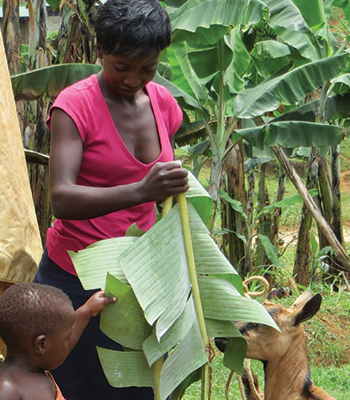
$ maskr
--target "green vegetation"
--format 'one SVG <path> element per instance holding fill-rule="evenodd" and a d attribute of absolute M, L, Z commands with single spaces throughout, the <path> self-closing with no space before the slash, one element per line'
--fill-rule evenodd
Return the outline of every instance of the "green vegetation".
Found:
<path fill-rule="evenodd" d="M 350 293 L 343 290 L 344 286 L 340 287 L 340 292 L 337 284 L 331 287 L 325 283 L 320 286 L 319 282 L 312 285 L 313 293 L 321 292 L 323 299 L 321 309 L 313 318 L 304 325 L 307 341 L 307 349 L 309 357 L 311 374 L 315 383 L 338 400 L 348 400 L 350 388 L 350 350 L 348 344 L 350 329 L 349 313 L 350 309 Z M 293 268 L 295 249 L 301 215 L 301 205 L 292 207 L 284 212 L 280 235 L 284 242 L 283 246 L 287 247 L 280 260 L 284 268 L 277 270 L 275 282 L 276 286 L 284 286 L 288 285 L 287 279 Z M 226 383 L 230 372 L 223 364 L 221 353 L 216 349 L 216 356 L 212 364 L 213 369 L 212 400 L 220 400 L 224 398 Z M 347 136 L 342 143 L 341 148 L 342 172 L 349 171 L 349 181 L 350 179 L 350 155 L 350 140 Z M 345 235 L 347 225 L 350 220 L 350 207 L 345 207 L 350 201 L 350 184 L 348 189 L 343 189 L 342 194 L 343 211 L 345 228 Z M 277 187 L 276 171 L 271 165 L 271 173 L 267 180 L 267 187 L 272 201 L 276 193 Z M 195 383 L 186 392 L 183 400 L 198 400 L 200 393 L 200 383 Z M 252 361 L 252 370 L 258 375 L 260 384 L 263 385 L 264 380 L 263 365 L 258 361 Z M 233 378 L 230 387 L 230 399 L 236 400 L 241 398 L 237 381 Z M 210 166 L 205 166 L 201 171 L 200 178 L 203 184 L 210 174 Z M 288 180 L 286 186 L 286 195 L 296 194 L 296 190 L 292 183 Z M 279 302 L 287 307 L 293 303 L 295 297 L 288 297 L 274 302 Z M 176 150 L 176 156 L 186 164 L 189 160 L 181 150 Z M 316 234 L 316 225 L 312 228 Z M 263 302 L 263 298 L 257 301 Z M 347 240 L 348 248 L 350 244 Z"/>

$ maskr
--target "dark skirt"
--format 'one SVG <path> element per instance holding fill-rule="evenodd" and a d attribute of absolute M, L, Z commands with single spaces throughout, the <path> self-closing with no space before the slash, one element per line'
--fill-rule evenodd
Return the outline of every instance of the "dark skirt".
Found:
<path fill-rule="evenodd" d="M 112 400 L 116 399 L 121 400 L 153 400 L 154 397 L 152 388 L 138 388 L 134 387 L 126 388 L 114 388 L 109 385 L 99 361 L 96 346 L 114 350 L 122 350 L 121 346 L 106 336 L 99 328 L 99 315 L 91 319 L 76 346 L 62 365 L 52 372 L 52 374 L 61 390 L 64 397 L 68 400 Z M 75 309 L 84 304 L 97 290 L 85 291 L 77 277 L 68 273 L 63 270 L 49 258 L 45 248 L 39 268 L 34 280 L 37 282 L 54 286 L 65 292 L 70 298 Z"/>

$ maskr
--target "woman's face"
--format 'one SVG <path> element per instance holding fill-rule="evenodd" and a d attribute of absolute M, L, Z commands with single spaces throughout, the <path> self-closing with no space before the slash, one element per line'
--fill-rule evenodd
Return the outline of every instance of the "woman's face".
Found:
<path fill-rule="evenodd" d="M 109 87 L 118 95 L 122 97 L 134 97 L 138 92 L 144 88 L 146 84 L 153 80 L 157 70 L 159 56 L 153 57 L 132 57 L 128 55 L 120 54 L 103 54 L 102 57 L 103 61 L 104 75 L 105 80 Z"/>

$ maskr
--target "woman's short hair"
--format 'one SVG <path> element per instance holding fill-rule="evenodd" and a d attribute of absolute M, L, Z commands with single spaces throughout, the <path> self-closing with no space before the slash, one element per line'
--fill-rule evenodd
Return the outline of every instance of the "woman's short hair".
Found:
<path fill-rule="evenodd" d="M 97 39 L 97 43 L 101 46 L 104 53 L 109 54 L 127 54 L 131 56 L 142 57 L 157 57 L 161 51 L 170 45 L 171 35 L 171 28 L 169 16 L 158 0 L 109 0 L 101 6 L 97 13 L 94 23 Z"/>

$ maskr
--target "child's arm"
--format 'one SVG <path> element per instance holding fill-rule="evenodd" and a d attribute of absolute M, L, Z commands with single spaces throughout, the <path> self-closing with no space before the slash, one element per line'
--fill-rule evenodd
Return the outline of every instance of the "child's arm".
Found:
<path fill-rule="evenodd" d="M 86 303 L 75 311 L 75 317 L 76 317 L 71 337 L 69 339 L 69 345 L 70 351 L 74 348 L 84 330 L 88 323 L 91 317 L 98 315 L 101 310 L 107 305 L 115 302 L 118 300 L 114 297 L 105 297 L 105 291 L 99 291 L 89 298 Z"/>

